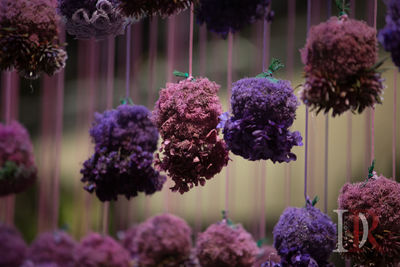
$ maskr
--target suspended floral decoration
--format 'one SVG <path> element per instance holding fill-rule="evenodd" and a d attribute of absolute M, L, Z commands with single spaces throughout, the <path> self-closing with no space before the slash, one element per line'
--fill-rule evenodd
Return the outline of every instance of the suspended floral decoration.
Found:
<path fill-rule="evenodd" d="M 16 267 L 20 267 L 24 260 L 26 256 L 28 247 L 21 235 L 14 227 L 8 226 L 4 224 L 0 223 L 0 266 Z"/>
<path fill-rule="evenodd" d="M 63 46 L 58 39 L 59 29 L 59 18 L 56 12 L 56 0 L 0 0 L 0 70 L 7 70 L 15 68 L 22 76 L 28 79 L 36 79 L 43 73 L 53 75 L 65 67 L 67 56 L 66 52 L 61 47 Z"/>
<path fill-rule="evenodd" d="M 396 0 L 386 0 L 385 2 L 387 7 L 386 24 L 384 28 L 379 32 L 378 38 L 380 42 L 383 46 L 385 50 L 391 53 L 392 60 L 397 67 L 400 68 L 400 2 Z"/>
<path fill-rule="evenodd" d="M 95 153 L 85 162 L 81 172 L 84 177 L 80 180 L 85 183 L 85 189 L 91 193 L 95 192 L 98 198 L 102 201 L 106 201 L 117 200 L 118 195 L 123 195 L 127 198 L 136 197 L 140 191 L 150 195 L 161 190 L 166 178 L 160 175 L 153 167 L 153 154 L 157 148 L 157 144 L 159 136 L 157 129 L 150 119 L 150 112 L 146 107 L 126 104 L 122 104 L 118 108 L 107 111 L 102 114 L 96 113 L 95 120 L 91 129 L 90 134 L 95 145 Z"/>
<path fill-rule="evenodd" d="M 204 185 L 206 180 L 210 179 L 220 172 L 224 166 L 228 164 L 228 152 L 224 141 L 218 137 L 219 130 L 216 128 L 220 120 L 219 117 L 223 111 L 217 93 L 220 86 L 206 78 L 198 78 L 194 79 L 190 77 L 178 83 L 167 83 L 166 88 L 161 90 L 159 99 L 156 104 L 153 113 L 153 119 L 158 127 L 163 141 L 161 145 L 160 152 L 157 154 L 156 165 L 160 170 L 166 171 L 169 176 L 175 183 L 171 191 L 178 191 L 182 194 L 189 191 L 193 186 Z"/>

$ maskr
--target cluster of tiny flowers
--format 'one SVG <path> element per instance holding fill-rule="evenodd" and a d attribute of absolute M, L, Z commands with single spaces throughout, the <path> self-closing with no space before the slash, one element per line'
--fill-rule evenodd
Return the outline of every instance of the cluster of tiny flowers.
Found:
<path fill-rule="evenodd" d="M 59 11 L 64 17 L 66 21 L 66 28 L 69 34 L 73 35 L 78 39 L 91 39 L 89 38 L 103 39 L 109 36 L 114 36 L 123 34 L 126 26 L 128 23 L 128 19 L 122 15 L 117 6 L 118 2 L 115 0 L 60 0 Z"/>
<path fill-rule="evenodd" d="M 296 110 L 299 104 L 297 99 L 289 82 L 281 80 L 274 80 L 267 78 L 245 78 L 233 84 L 231 101 L 232 111 L 232 117 L 225 122 L 223 128 L 224 138 L 230 150 L 234 153 L 250 160 L 270 159 L 274 162 L 288 162 L 296 159 L 296 155 L 290 151 L 294 146 L 298 146 L 302 145 L 302 139 L 299 132 L 291 132 L 288 128 L 292 125 L 296 115 Z"/>
<path fill-rule="evenodd" d="M 56 0 L 0 0 L 0 47 L 0 70 L 6 70 L 14 67 L 24 78 L 35 79 L 41 74 L 45 73 L 49 75 L 53 75 L 65 66 L 65 62 L 67 58 L 66 52 L 60 46 L 58 38 L 58 30 L 59 18 L 56 13 Z"/>
<path fill-rule="evenodd" d="M 32 262 L 34 266 L 44 264 L 55 264 L 56 266 L 69 267 L 75 267 L 73 252 L 77 244 L 66 232 L 62 231 L 56 231 L 54 232 L 47 232 L 39 235 L 29 248 L 28 251 L 27 259 Z"/>
<path fill-rule="evenodd" d="M 187 223 L 182 219 L 170 214 L 161 214 L 148 219 L 137 227 L 134 234 L 135 234 L 127 249 L 131 251 L 134 259 L 138 266 L 147 267 L 153 266 L 166 267 L 180 266 L 190 259 L 192 243 L 191 238 L 191 230 Z"/>
<path fill-rule="evenodd" d="M 241 30 L 244 27 L 255 22 L 256 20 L 263 19 L 272 20 L 273 12 L 268 12 L 268 7 L 270 3 L 270 0 L 249 0 L 245 1 L 239 0 L 201 0 L 197 12 L 197 22 L 201 24 L 206 23 L 207 29 L 220 35 L 225 38 L 230 32 L 234 33 Z"/>
<path fill-rule="evenodd" d="M 23 239 L 18 231 L 12 227 L 4 225 L 0 223 L 0 266 L 7 267 L 20 267 L 24 260 L 26 256 L 27 250 L 27 245 Z"/>
<path fill-rule="evenodd" d="M 255 267 L 259 267 L 263 265 L 264 264 L 270 264 L 270 265 L 266 265 L 264 266 L 269 266 L 272 264 L 275 263 L 275 264 L 280 262 L 281 260 L 275 248 L 272 246 L 271 246 L 266 245 L 261 247 L 259 252 L 256 258 L 256 261 L 254 265 Z"/>
<path fill-rule="evenodd" d="M 19 193 L 25 190 L 33 184 L 37 176 L 37 171 L 34 160 L 33 151 L 33 147 L 28 132 L 22 125 L 14 121 L 8 125 L 0 124 L 0 196 L 5 196 L 11 194 Z"/>
<path fill-rule="evenodd" d="M 288 207 L 280 217 L 279 221 L 275 226 L 273 231 L 274 239 L 274 245 L 278 252 L 281 258 L 281 264 L 284 266 L 328 266 L 328 259 L 336 245 L 336 226 L 329 217 L 318 209 L 307 203 L 306 207 L 302 208 Z M 311 263 L 316 262 L 314 265 Z M 304 265 L 306 263 L 309 265 Z"/>
<path fill-rule="evenodd" d="M 119 195 L 124 195 L 128 198 L 137 196 L 139 192 L 143 192 L 147 194 L 151 194 L 161 190 L 166 178 L 160 175 L 153 167 L 153 153 L 157 149 L 158 135 L 157 128 L 149 118 L 150 114 L 147 108 L 140 106 L 135 106 L 124 104 L 115 109 L 95 115 L 95 120 L 91 129 L 90 134 L 95 144 L 95 153 L 85 162 L 81 172 L 84 177 L 80 180 L 85 183 L 85 189 L 91 193 L 96 192 L 97 197 L 102 201 L 107 201 L 116 200 Z"/>
<path fill-rule="evenodd" d="M 216 267 L 214 266 L 223 267 L 252 267 L 256 260 L 256 257 L 259 250 L 256 243 L 250 234 L 240 225 L 235 225 L 226 220 L 213 224 L 207 228 L 205 232 L 199 234 L 196 245 L 197 256 L 202 267 Z"/>
<path fill-rule="evenodd" d="M 400 184 L 395 181 L 379 176 L 375 175 L 367 181 L 353 184 L 345 184 L 341 190 L 338 200 L 339 209 L 349 211 L 343 215 L 344 229 L 348 229 L 344 233 L 343 242 L 343 246 L 348 252 L 344 253 L 343 256 L 350 259 L 356 264 L 364 266 L 396 266 L 400 261 L 400 236 L 399 232 L 400 226 Z M 377 227 L 373 230 L 372 234 L 377 244 L 374 244 L 369 237 L 363 248 L 354 248 L 356 245 L 354 239 L 354 225 L 355 217 L 361 212 L 366 217 L 370 226 L 377 220 Z M 362 230 L 360 230 L 360 235 L 358 240 L 362 240 Z M 361 224 L 359 229 L 362 229 Z"/>
<path fill-rule="evenodd" d="M 158 15 L 162 17 L 168 17 L 188 8 L 191 4 L 195 2 L 194 0 L 173 0 L 175 1 L 167 0 L 159 0 L 155 1 L 141 0 L 119 0 L 119 6 L 123 13 L 128 16 L 135 18 L 140 18 L 148 16 L 154 16 Z"/>
<path fill-rule="evenodd" d="M 366 107 L 373 107 L 377 103 L 381 103 L 381 95 L 384 89 L 382 76 L 377 70 L 378 65 L 376 65 L 378 54 L 376 31 L 374 28 L 370 27 L 364 22 L 350 19 L 345 15 L 340 18 L 332 17 L 327 21 L 311 28 L 307 40 L 305 47 L 301 50 L 302 60 L 305 65 L 305 69 L 306 81 L 300 93 L 300 97 L 305 104 L 318 112 L 323 111 L 326 113 L 332 110 L 332 116 L 340 115 L 348 110 L 361 113 Z"/>
<path fill-rule="evenodd" d="M 379 32 L 378 38 L 380 42 L 383 46 L 385 50 L 391 53 L 392 60 L 397 67 L 400 68 L 400 2 L 396 0 L 386 0 L 387 6 L 386 24 L 384 28 Z"/>
<path fill-rule="evenodd" d="M 176 184 L 170 189 L 183 193 L 188 191 L 195 185 L 205 185 L 206 179 L 210 179 L 215 175 L 228 163 L 228 153 L 225 142 L 218 137 L 218 132 L 217 127 L 222 110 L 221 104 L 217 95 L 220 86 L 212 82 L 205 78 L 200 78 L 195 80 L 188 79 L 177 83 L 168 83 L 165 89 L 160 91 L 160 97 L 156 104 L 153 114 L 153 118 L 157 125 L 163 140 L 159 154 L 157 154 L 156 165 L 161 170 L 167 171 L 169 176 Z"/>
<path fill-rule="evenodd" d="M 103 236 L 97 233 L 91 233 L 82 240 L 75 248 L 73 253 L 76 265 L 80 267 L 108 266 L 117 267 L 131 267 L 131 261 L 129 253 L 116 241 L 112 238 L 108 236 Z"/>

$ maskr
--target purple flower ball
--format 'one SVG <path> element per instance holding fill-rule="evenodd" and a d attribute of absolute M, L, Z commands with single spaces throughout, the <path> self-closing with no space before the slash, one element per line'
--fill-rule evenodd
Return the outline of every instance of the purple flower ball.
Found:
<path fill-rule="evenodd" d="M 137 196 L 139 192 L 143 192 L 149 195 L 161 190 L 166 178 L 160 175 L 153 167 L 153 153 L 157 148 L 158 136 L 158 132 L 156 127 L 149 118 L 150 114 L 149 110 L 142 106 L 135 106 L 124 104 L 113 110 L 107 111 L 102 114 L 96 114 L 94 123 L 90 131 L 90 134 L 95 144 L 95 152 L 90 159 L 85 162 L 81 172 L 84 177 L 80 180 L 85 183 L 85 189 L 90 193 L 95 192 L 98 198 L 102 201 L 106 201 L 117 200 L 118 195 L 124 195 L 128 198 Z"/>
<path fill-rule="evenodd" d="M 240 30 L 246 26 L 253 23 L 257 20 L 262 19 L 272 20 L 273 12 L 268 12 L 268 7 L 270 3 L 270 0 L 248 0 L 244 1 L 240 0 L 200 0 L 197 10 L 197 20 L 199 24 L 206 23 L 207 29 L 220 35 L 225 38 L 229 32 L 234 33 Z"/>
<path fill-rule="evenodd" d="M 97 233 L 91 233 L 81 240 L 81 242 L 76 246 L 73 254 L 74 256 L 76 267 L 97 267 L 101 266 L 124 267 L 131 267 L 131 261 L 129 253 L 116 241 L 112 238 L 108 236 L 103 236 Z"/>
<path fill-rule="evenodd" d="M 274 239 L 274 245 L 281 259 L 282 266 L 288 266 L 287 264 L 295 266 L 310 266 L 310 265 L 296 265 L 297 264 L 310 264 L 315 261 L 318 265 L 311 265 L 311 266 L 327 266 L 329 257 L 336 245 L 337 235 L 336 226 L 328 216 L 308 203 L 305 208 L 300 208 L 290 207 L 286 209 L 280 217 L 279 221 L 275 226 L 273 231 Z"/>
<path fill-rule="evenodd" d="M 18 267 L 22 264 L 25 259 L 27 251 L 27 246 L 25 242 L 22 238 L 19 232 L 14 228 L 0 223 L 0 267 Z"/>
<path fill-rule="evenodd" d="M 400 184 L 393 180 L 388 179 L 382 176 L 378 177 L 376 174 L 367 181 L 351 184 L 347 183 L 342 188 L 338 200 L 339 209 L 348 210 L 343 216 L 344 229 L 348 230 L 344 232 L 343 241 L 343 246 L 348 252 L 342 254 L 342 256 L 350 259 L 356 264 L 367 266 L 396 266 L 400 261 Z M 371 232 L 378 246 L 376 248 L 369 238 L 361 249 L 354 249 L 355 244 L 354 239 L 354 224 L 355 218 L 359 213 L 363 213 L 367 220 L 371 229 L 373 221 L 377 220 L 377 227 Z M 363 232 L 360 219 L 360 232 L 359 241 L 361 242 Z"/>
<path fill-rule="evenodd" d="M 125 231 L 122 231 L 118 232 L 118 238 L 120 242 L 120 244 L 131 254 L 132 258 L 136 252 L 134 249 L 134 246 L 135 238 L 137 234 L 138 227 L 136 224 Z"/>
<path fill-rule="evenodd" d="M 296 159 L 296 155 L 290 151 L 294 146 L 298 146 L 302 145 L 302 138 L 299 132 L 292 132 L 288 129 L 293 123 L 299 103 L 289 82 L 282 80 L 275 80 L 267 78 L 245 78 L 233 84 L 231 101 L 232 111 L 232 117 L 225 122 L 223 133 L 224 137 L 229 149 L 235 154 L 250 160 L 266 160 L 270 159 L 274 162 L 288 162 Z"/>
<path fill-rule="evenodd" d="M 387 11 L 386 20 L 386 24 L 384 28 L 379 32 L 378 38 L 380 42 L 383 46 L 385 50 L 391 53 L 392 60 L 396 66 L 400 69 L 400 2 L 396 0 L 386 0 Z"/>
<path fill-rule="evenodd" d="M 29 249 L 27 258 L 36 265 L 45 264 L 54 264 L 60 267 L 75 267 L 74 263 L 73 252 L 77 244 L 70 235 L 63 231 L 56 231 L 54 232 L 47 232 L 39 235 L 36 239 L 31 245 Z"/>
<path fill-rule="evenodd" d="M 252 267 L 256 260 L 256 257 L 259 250 L 256 243 L 250 234 L 240 225 L 235 225 L 228 223 L 225 219 L 221 222 L 213 224 L 207 228 L 205 232 L 199 234 L 196 245 L 197 256 L 202 267 Z"/>
<path fill-rule="evenodd" d="M 0 196 L 4 196 L 19 193 L 24 191 L 34 183 L 37 177 L 37 171 L 34 160 L 33 147 L 27 130 L 22 125 L 15 121 L 13 121 L 8 125 L 0 124 Z"/>
<path fill-rule="evenodd" d="M 146 267 L 158 266 L 169 267 L 179 266 L 190 259 L 192 243 L 191 238 L 191 230 L 187 223 L 182 219 L 171 214 L 161 214 L 148 219 L 137 227 L 136 234 L 131 245 L 133 246 L 129 250 L 133 251 L 133 254 L 139 266 Z"/>

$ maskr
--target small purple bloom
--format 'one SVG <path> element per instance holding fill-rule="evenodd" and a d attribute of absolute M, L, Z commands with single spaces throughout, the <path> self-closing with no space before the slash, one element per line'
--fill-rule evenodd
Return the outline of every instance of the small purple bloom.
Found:
<path fill-rule="evenodd" d="M 387 6 L 386 25 L 379 33 L 378 38 L 380 42 L 383 46 L 385 50 L 391 53 L 392 60 L 397 67 L 400 68 L 400 2 L 397 0 L 387 0 L 386 3 Z"/>

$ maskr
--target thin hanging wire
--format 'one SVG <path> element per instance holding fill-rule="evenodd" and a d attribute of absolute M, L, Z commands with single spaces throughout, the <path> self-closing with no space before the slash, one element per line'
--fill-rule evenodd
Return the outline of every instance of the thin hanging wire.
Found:
<path fill-rule="evenodd" d="M 394 86 L 393 105 L 393 122 L 392 145 L 392 179 L 396 181 L 396 146 L 397 142 L 396 138 L 397 132 L 397 74 L 398 70 L 396 68 L 394 71 Z"/>
<path fill-rule="evenodd" d="M 229 105 L 231 96 L 232 76 L 232 68 L 233 48 L 233 33 L 229 31 L 228 38 L 228 52 L 227 73 L 227 97 L 228 107 Z M 226 173 L 225 194 L 225 210 L 228 215 L 229 210 L 230 184 L 230 173 L 229 166 L 227 166 L 226 169 Z"/>
<path fill-rule="evenodd" d="M 131 64 L 131 37 L 132 33 L 131 28 L 131 24 L 127 26 L 126 33 L 126 63 L 125 84 L 126 88 L 125 93 L 127 100 L 130 96 L 130 84 Z"/>

